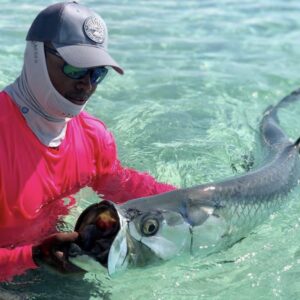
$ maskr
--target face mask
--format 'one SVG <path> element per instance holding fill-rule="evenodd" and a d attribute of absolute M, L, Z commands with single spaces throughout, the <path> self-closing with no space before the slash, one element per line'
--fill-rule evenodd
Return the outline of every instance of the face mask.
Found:
<path fill-rule="evenodd" d="M 64 98 L 53 86 L 49 77 L 46 62 L 44 51 L 44 44 L 41 42 L 32 42 L 28 41 L 26 46 L 24 58 L 24 66 L 21 74 L 13 84 L 4 89 L 13 99 L 19 107 L 29 126 L 38 138 L 45 146 L 56 147 L 60 145 L 65 136 L 67 123 L 72 118 L 79 114 L 84 108 L 86 104 L 82 105 L 76 105 Z"/>

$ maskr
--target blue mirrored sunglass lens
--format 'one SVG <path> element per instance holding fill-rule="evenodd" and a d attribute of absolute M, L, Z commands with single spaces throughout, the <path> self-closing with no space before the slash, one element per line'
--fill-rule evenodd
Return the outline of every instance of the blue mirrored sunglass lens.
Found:
<path fill-rule="evenodd" d="M 104 67 L 99 67 L 94 69 L 93 69 L 90 76 L 91 76 L 91 83 L 94 84 L 98 84 L 104 79 L 108 72 L 108 69 Z"/>

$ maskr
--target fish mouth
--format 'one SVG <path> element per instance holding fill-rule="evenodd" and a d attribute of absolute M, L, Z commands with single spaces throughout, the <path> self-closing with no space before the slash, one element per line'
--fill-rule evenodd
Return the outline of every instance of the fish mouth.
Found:
<path fill-rule="evenodd" d="M 67 256 L 70 262 L 75 265 L 86 271 L 90 271 L 94 272 L 98 269 L 108 268 L 109 255 L 112 243 L 120 230 L 120 220 L 114 205 L 108 201 L 100 201 L 102 202 L 90 206 L 82 212 L 77 221 L 74 230 L 78 232 L 79 235 L 77 240 L 69 245 Z M 103 268 L 99 267 L 100 264 Z"/>

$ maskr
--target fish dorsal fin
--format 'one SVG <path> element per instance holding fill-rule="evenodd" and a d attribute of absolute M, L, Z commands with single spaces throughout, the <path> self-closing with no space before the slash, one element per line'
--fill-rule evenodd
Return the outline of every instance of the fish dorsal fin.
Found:
<path fill-rule="evenodd" d="M 299 146 L 300 142 L 300 137 L 296 140 L 295 145 L 295 146 Z"/>
<path fill-rule="evenodd" d="M 299 153 L 300 151 L 300 137 L 299 137 L 294 144 L 298 149 Z"/>

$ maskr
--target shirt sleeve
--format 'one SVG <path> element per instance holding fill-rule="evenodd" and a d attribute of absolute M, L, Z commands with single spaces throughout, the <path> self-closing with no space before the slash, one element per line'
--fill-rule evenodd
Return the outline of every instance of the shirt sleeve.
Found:
<path fill-rule="evenodd" d="M 176 189 L 176 187 L 166 183 L 157 182 L 154 177 L 144 172 L 140 172 L 131 168 L 123 167 L 117 157 L 117 153 L 116 144 L 112 135 L 109 131 L 104 130 L 99 138 L 98 143 L 100 145 L 98 154 L 96 160 L 97 175 L 93 184 L 93 188 L 103 199 L 112 201 L 116 203 L 123 203 L 129 200 L 142 197 L 163 193 Z"/>
<path fill-rule="evenodd" d="M 32 258 L 32 245 L 27 245 L 25 246 L 17 247 L 12 249 L 0 248 L 0 282 L 7 281 L 11 281 L 14 276 L 23 274 L 30 269 L 34 269 L 38 268 L 34 262 Z"/>

